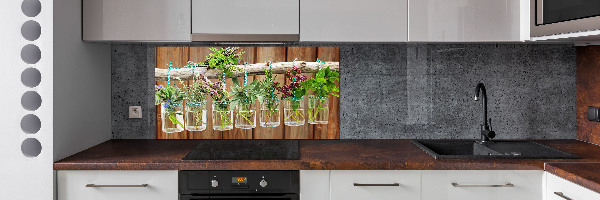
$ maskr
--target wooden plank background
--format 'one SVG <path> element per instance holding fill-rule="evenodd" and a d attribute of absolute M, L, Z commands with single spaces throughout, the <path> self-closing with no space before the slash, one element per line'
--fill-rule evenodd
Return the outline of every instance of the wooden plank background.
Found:
<path fill-rule="evenodd" d="M 260 127 L 260 125 L 253 129 L 247 130 L 235 128 L 229 131 L 216 131 L 212 130 L 212 101 L 209 97 L 207 103 L 208 120 L 207 118 L 207 129 L 201 132 L 184 130 L 182 133 L 166 133 L 162 132 L 162 128 L 160 110 L 160 106 L 156 106 L 156 138 L 159 139 L 339 139 L 339 98 L 330 95 L 329 110 L 329 122 L 325 125 L 312 125 L 305 122 L 305 125 L 296 127 L 285 126 L 283 120 L 283 112 L 281 114 L 281 126 L 270 128 Z M 246 52 L 241 62 L 256 63 L 263 62 L 270 60 L 273 62 L 290 62 L 297 58 L 301 61 L 314 61 L 318 58 L 323 61 L 328 62 L 339 62 L 339 47 L 240 47 Z M 156 68 L 167 68 L 168 63 L 173 61 L 173 67 L 179 68 L 186 65 L 188 61 L 192 61 L 196 63 L 204 61 L 210 52 L 209 47 L 156 47 Z M 248 82 L 255 80 L 262 80 L 266 77 L 264 75 L 248 76 Z M 276 82 L 285 83 L 284 74 L 279 74 L 275 80 Z M 231 79 L 227 79 L 226 82 L 229 92 L 232 83 Z M 168 82 L 160 81 L 156 81 L 156 84 L 166 85 Z M 304 74 L 310 79 L 315 74 Z M 176 80 L 171 83 L 181 86 Z M 306 100 L 305 109 L 308 109 L 308 100 Z M 240 83 L 243 83 L 243 77 L 239 77 Z M 283 111 L 283 102 L 279 108 Z M 257 111 L 257 124 L 259 121 Z M 192 81 L 186 81 L 187 85 Z M 259 105 L 257 101 L 257 110 Z"/>

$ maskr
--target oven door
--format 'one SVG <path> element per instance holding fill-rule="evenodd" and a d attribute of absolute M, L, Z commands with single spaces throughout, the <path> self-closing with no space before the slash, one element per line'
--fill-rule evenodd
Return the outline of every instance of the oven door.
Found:
<path fill-rule="evenodd" d="M 229 200 L 237 200 L 254 199 L 258 199 L 279 200 L 299 200 L 299 195 L 295 194 L 286 194 L 282 195 L 271 195 L 267 196 L 255 195 L 232 195 L 226 196 L 222 195 L 216 196 L 206 196 L 184 195 L 180 195 L 180 200 L 204 200 L 208 199 Z"/>

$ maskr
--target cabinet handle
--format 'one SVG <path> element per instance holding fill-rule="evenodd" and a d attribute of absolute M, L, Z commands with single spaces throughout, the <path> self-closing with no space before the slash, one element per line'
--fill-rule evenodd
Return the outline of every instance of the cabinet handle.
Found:
<path fill-rule="evenodd" d="M 509 183 L 502 185 L 464 185 L 456 183 L 452 183 L 452 186 L 457 187 L 513 187 L 515 186 L 511 183 Z"/>
<path fill-rule="evenodd" d="M 566 200 L 572 200 L 572 199 L 566 196 L 561 192 L 554 192 L 554 194 Z"/>
<path fill-rule="evenodd" d="M 385 184 L 365 184 L 357 183 L 353 183 L 354 186 L 400 186 L 400 184 L 399 183 Z"/>
<path fill-rule="evenodd" d="M 147 187 L 148 185 L 148 184 L 132 185 L 102 185 L 90 184 L 86 184 L 86 187 Z"/>

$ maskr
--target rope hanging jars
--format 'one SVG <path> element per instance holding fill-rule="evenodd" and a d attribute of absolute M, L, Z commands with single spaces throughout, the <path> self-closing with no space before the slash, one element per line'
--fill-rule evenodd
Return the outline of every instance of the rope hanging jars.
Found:
<path fill-rule="evenodd" d="M 303 73 L 302 69 L 307 67 L 307 62 L 298 62 L 296 58 L 290 65 L 285 64 L 276 64 L 267 60 L 262 68 L 263 72 L 258 72 L 254 69 L 249 69 L 260 65 L 244 63 L 243 68 L 243 85 L 239 83 L 236 77 L 239 75 L 235 67 L 229 66 L 233 71 L 222 70 L 217 77 L 217 81 L 210 81 L 204 73 L 208 73 L 205 63 L 194 63 L 190 61 L 187 66 L 179 69 L 173 68 L 170 62 L 166 73 L 168 86 L 156 85 L 156 105 L 160 104 L 161 112 L 162 131 L 166 133 L 176 133 L 184 130 L 193 131 L 203 131 L 209 128 L 219 131 L 226 131 L 234 128 L 245 129 L 253 129 L 258 125 L 262 127 L 277 127 L 281 125 L 281 117 L 283 116 L 284 126 L 301 126 L 307 124 L 327 124 L 329 119 L 329 95 L 337 96 L 339 90 L 335 84 L 339 76 L 337 62 L 333 70 L 325 63 L 317 59 L 317 65 L 310 64 L 310 72 L 316 73 L 314 77 L 309 80 Z M 275 74 L 281 73 L 282 68 L 287 69 L 284 74 L 287 85 L 275 82 Z M 182 82 L 183 90 L 171 85 L 173 71 L 179 74 L 174 79 Z M 248 74 L 266 74 L 266 79 L 248 81 Z M 186 85 L 181 77 L 187 77 L 180 72 L 191 73 L 191 85 Z M 229 93 L 225 82 L 227 76 L 232 77 L 233 84 Z M 208 113 L 207 100 L 208 96 L 214 99 L 211 106 L 212 112 Z M 207 127 L 209 117 L 212 121 L 212 127 Z M 276 73 L 274 67 L 278 69 Z"/>

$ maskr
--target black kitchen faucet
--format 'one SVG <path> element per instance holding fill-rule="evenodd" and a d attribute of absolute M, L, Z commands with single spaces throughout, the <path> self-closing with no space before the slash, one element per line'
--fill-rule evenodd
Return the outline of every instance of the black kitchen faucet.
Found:
<path fill-rule="evenodd" d="M 495 137 L 495 132 L 492 130 L 491 125 L 491 118 L 489 119 L 489 123 L 488 125 L 487 110 L 487 96 L 485 87 L 483 83 L 478 83 L 476 87 L 476 91 L 475 95 L 474 100 L 477 101 L 480 99 L 480 91 L 483 100 L 482 101 L 482 105 L 483 111 L 482 115 L 483 119 L 483 123 L 481 125 L 481 143 L 485 143 L 488 142 Z"/>

